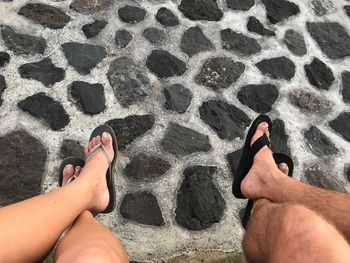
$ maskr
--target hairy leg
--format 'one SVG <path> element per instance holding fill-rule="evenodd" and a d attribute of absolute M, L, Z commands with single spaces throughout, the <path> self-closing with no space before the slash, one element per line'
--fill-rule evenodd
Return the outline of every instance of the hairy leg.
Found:
<path fill-rule="evenodd" d="M 55 255 L 55 261 L 59 263 L 64 262 L 78 263 L 81 262 L 126 263 L 128 262 L 128 257 L 125 250 L 114 234 L 101 223 L 96 220 L 89 211 L 85 211 L 79 216 L 65 236 L 58 245 Z"/>
<path fill-rule="evenodd" d="M 248 198 L 255 200 L 265 198 L 270 200 L 275 203 L 296 203 L 304 206 L 318 213 L 334 224 L 338 230 L 344 234 L 349 241 L 350 239 L 350 195 L 333 191 L 323 189 L 309 185 L 303 183 L 287 176 L 281 172 L 275 164 L 270 149 L 265 146 L 255 155 L 253 166 L 242 183 L 241 188 L 243 194 Z M 267 123 L 261 123 L 258 128 L 252 140 L 252 143 L 265 132 L 268 135 L 266 127 Z"/>
<path fill-rule="evenodd" d="M 260 199 L 255 202 L 255 206 L 251 217 L 243 243 L 245 255 L 249 262 L 260 263 L 277 263 L 281 262 L 285 263 L 304 262 L 333 263 L 346 263 L 350 257 L 350 247 L 342 235 L 329 223 L 314 212 L 300 205 L 286 204 L 275 204 L 265 199 Z"/>
<path fill-rule="evenodd" d="M 78 178 L 65 186 L 54 190 L 46 194 L 31 198 L 27 200 L 1 208 L 0 213 L 0 262 L 36 262 L 41 260 L 50 250 L 55 244 L 62 232 L 85 210 L 96 211 L 103 211 L 108 204 L 109 200 L 105 174 L 109 165 L 100 149 L 87 161 Z M 113 157 L 112 137 L 106 133 L 102 138 L 104 144 Z"/>

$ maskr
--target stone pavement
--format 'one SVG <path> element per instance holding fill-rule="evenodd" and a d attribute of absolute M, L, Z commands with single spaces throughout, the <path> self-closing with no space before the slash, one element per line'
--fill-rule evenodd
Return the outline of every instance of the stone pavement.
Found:
<path fill-rule="evenodd" d="M 118 207 L 114 213 L 99 216 L 120 238 L 133 260 L 140 262 L 243 262 L 241 240 L 244 232 L 240 224 L 240 217 L 246 201 L 235 199 L 231 193 L 231 185 L 245 132 L 254 118 L 261 113 L 268 113 L 273 119 L 272 150 L 292 155 L 296 166 L 294 177 L 314 185 L 350 193 L 350 40 L 349 31 L 350 1 L 340 0 L 171 0 L 127 0 L 123 1 L 101 0 L 1 0 L 0 5 L 0 119 L 1 123 L 0 188 L 0 207 L 57 188 L 57 169 L 62 158 L 71 155 L 82 157 L 82 145 L 86 144 L 90 133 L 98 124 L 107 123 L 115 130 L 119 144 L 119 159 L 117 167 L 117 189 Z"/>

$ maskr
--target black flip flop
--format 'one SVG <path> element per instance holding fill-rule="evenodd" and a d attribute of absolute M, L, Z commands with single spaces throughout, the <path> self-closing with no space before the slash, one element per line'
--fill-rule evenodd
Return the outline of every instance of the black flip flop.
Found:
<path fill-rule="evenodd" d="M 115 208 L 116 204 L 116 196 L 115 189 L 114 174 L 115 166 L 117 158 L 118 148 L 116 136 L 113 129 L 112 129 L 109 125 L 105 124 L 99 126 L 95 128 L 90 137 L 89 142 L 91 141 L 93 137 L 95 137 L 99 135 L 102 137 L 102 133 L 106 132 L 110 134 L 112 138 L 112 142 L 114 153 L 114 157 L 111 161 L 108 153 L 103 144 L 101 143 L 96 146 L 88 153 L 85 161 L 97 151 L 97 150 L 102 149 L 102 150 L 105 154 L 106 158 L 109 163 L 109 167 L 107 171 L 106 176 L 107 185 L 109 193 L 109 203 L 106 209 L 100 213 L 108 213 L 112 212 Z"/>
<path fill-rule="evenodd" d="M 66 157 L 61 163 L 59 169 L 59 187 L 62 187 L 63 177 L 63 171 L 66 165 L 70 164 L 73 165 L 74 169 L 75 169 L 76 165 L 77 166 L 83 167 L 85 164 L 84 160 L 78 158 L 72 157 Z M 76 177 L 73 173 L 73 176 L 69 179 L 67 183 L 68 183 L 76 179 Z"/>
<path fill-rule="evenodd" d="M 273 156 L 274 159 L 276 164 L 278 165 L 281 163 L 286 163 L 288 167 L 288 176 L 291 177 L 292 177 L 294 169 L 294 166 L 292 158 L 290 156 L 280 153 L 274 153 Z M 253 207 L 253 200 L 250 199 L 247 203 L 241 222 L 244 229 L 246 229 L 250 217 L 251 211 Z"/>
<path fill-rule="evenodd" d="M 256 131 L 258 125 L 263 122 L 268 122 L 268 128 L 271 134 L 272 122 L 270 118 L 266 115 L 259 115 L 254 121 L 249 129 L 245 142 L 241 156 L 233 182 L 232 189 L 232 194 L 237 198 L 245 198 L 241 191 L 241 183 L 246 175 L 249 171 L 253 163 L 254 156 L 260 149 L 266 145 L 270 147 L 270 142 L 268 138 L 265 134 L 256 140 L 251 147 L 251 140 Z"/>

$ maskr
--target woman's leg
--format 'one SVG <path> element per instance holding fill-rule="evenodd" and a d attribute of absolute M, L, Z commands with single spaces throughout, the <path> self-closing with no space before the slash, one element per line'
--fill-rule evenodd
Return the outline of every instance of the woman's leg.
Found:
<path fill-rule="evenodd" d="M 41 260 L 55 244 L 62 232 L 85 210 L 96 211 L 103 211 L 108 204 L 109 198 L 105 175 L 108 167 L 108 163 L 102 150 L 98 150 L 86 163 L 77 179 L 61 188 L 53 190 L 53 191 L 0 209 L 0 262 L 33 262 Z M 112 137 L 108 134 L 102 135 L 102 141 L 113 159 L 114 156 L 112 144 Z M 93 141 L 101 141 L 101 137 L 99 136 Z M 89 145 L 88 149 L 93 148 Z"/>

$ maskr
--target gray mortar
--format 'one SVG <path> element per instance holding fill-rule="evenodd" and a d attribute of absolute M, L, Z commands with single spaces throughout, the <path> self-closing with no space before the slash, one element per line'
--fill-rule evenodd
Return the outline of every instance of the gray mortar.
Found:
<path fill-rule="evenodd" d="M 234 198 L 231 193 L 231 176 L 226 159 L 226 154 L 240 148 L 243 141 L 237 138 L 232 141 L 221 140 L 199 117 L 198 109 L 202 102 L 208 99 L 220 97 L 244 110 L 252 120 L 258 115 L 249 108 L 240 104 L 236 96 L 239 87 L 249 84 L 270 83 L 276 85 L 279 89 L 280 95 L 269 115 L 273 118 L 281 117 L 285 122 L 286 133 L 290 135 L 289 146 L 296 162 L 294 177 L 301 179 L 303 170 L 315 161 L 323 162 L 308 151 L 304 142 L 303 133 L 311 124 L 315 125 L 334 142 L 339 151 L 338 155 L 330 159 L 328 163 L 339 180 L 344 182 L 345 187 L 350 193 L 350 183 L 346 183 L 343 174 L 344 164 L 350 160 L 350 144 L 331 130 L 327 123 L 341 112 L 350 110 L 350 105 L 343 102 L 341 98 L 341 72 L 350 69 L 350 58 L 339 60 L 328 59 L 321 51 L 306 30 L 306 21 L 337 21 L 346 26 L 348 19 L 343 9 L 344 1 L 335 1 L 335 11 L 324 18 L 309 15 L 311 11 L 308 1 L 294 0 L 300 7 L 301 14 L 277 25 L 270 26 L 276 31 L 276 38 L 264 38 L 247 31 L 246 24 L 249 16 L 255 16 L 266 25 L 267 21 L 264 6 L 259 1 L 249 12 L 234 11 L 227 8 L 224 0 L 218 0 L 219 5 L 225 13 L 221 21 L 215 22 L 189 21 L 177 8 L 176 1 L 118 1 L 109 11 L 96 14 L 94 18 L 99 19 L 109 17 L 109 23 L 97 38 L 87 40 L 81 29 L 84 24 L 93 22 L 93 16 L 82 15 L 68 8 L 71 1 L 43 1 L 62 9 L 73 19 L 64 29 L 52 30 L 33 23 L 18 15 L 16 11 L 28 1 L 18 0 L 10 3 L 0 2 L 0 24 L 10 24 L 15 30 L 43 37 L 47 40 L 48 47 L 44 55 L 50 57 L 56 66 L 66 68 L 66 78 L 51 88 L 47 88 L 37 81 L 22 79 L 17 70 L 20 65 L 40 60 L 43 56 L 15 56 L 11 53 L 11 63 L 0 71 L 5 76 L 8 86 L 3 95 L 3 103 L 0 113 L 1 135 L 22 127 L 43 142 L 47 146 L 48 158 L 45 176 L 42 185 L 43 193 L 57 187 L 57 169 L 59 165 L 59 150 L 61 142 L 64 138 L 77 140 L 83 144 L 87 143 L 90 133 L 97 125 L 114 118 L 122 118 L 129 115 L 150 113 L 155 116 L 156 124 L 154 128 L 138 139 L 124 152 L 119 153 L 117 174 L 121 175 L 123 169 L 129 161 L 129 156 L 142 151 L 149 152 L 166 159 L 171 163 L 171 169 L 157 181 L 143 184 L 133 183 L 124 176 L 117 177 L 117 199 L 119 203 L 125 193 L 138 190 L 150 190 L 156 194 L 165 220 L 165 226 L 161 227 L 144 226 L 123 219 L 118 212 L 97 217 L 103 222 L 108 225 L 121 240 L 132 260 L 144 260 L 157 261 L 177 255 L 189 250 L 202 250 L 241 251 L 241 242 L 244 232 L 237 217 L 239 209 L 244 206 L 245 202 Z M 189 69 L 183 76 L 160 81 L 152 74 L 147 71 L 152 85 L 152 94 L 142 103 L 126 108 L 121 107 L 115 98 L 106 75 L 111 61 L 119 56 L 127 54 L 131 55 L 138 64 L 145 65 L 146 57 L 154 47 L 142 37 L 142 33 L 145 28 L 159 25 L 154 17 L 158 9 L 164 5 L 180 18 L 181 24 L 175 28 L 165 29 L 168 38 L 160 46 L 186 62 Z M 195 164 L 219 166 L 219 172 L 214 176 L 215 182 L 226 200 L 226 210 L 220 223 L 205 231 L 195 232 L 186 230 L 178 226 L 173 218 L 176 205 L 176 194 L 183 177 L 182 173 L 185 168 Z M 236 83 L 221 93 L 195 84 L 194 79 L 207 58 L 224 55 L 247 64 L 246 71 Z M 199 153 L 186 157 L 176 158 L 169 154 L 163 154 L 160 144 L 170 120 L 208 135 L 213 148 L 209 153 Z M 63 131 L 52 131 L 36 119 L 18 109 L 17 102 L 33 94 L 42 91 L 61 102 L 72 120 Z M 106 46 L 109 55 L 87 76 L 81 76 L 68 64 L 59 45 L 69 41 L 75 41 Z M 71 82 L 79 80 L 102 84 L 105 88 L 106 110 L 99 115 L 91 117 L 82 113 L 67 98 L 67 88 Z M 243 58 L 221 49 L 220 30 L 228 27 L 261 40 L 263 52 L 251 58 Z M 288 91 L 308 87 L 312 91 L 325 96 L 334 104 L 333 111 L 325 116 L 309 115 L 302 112 L 290 104 L 287 98 Z M 253 65 L 263 59 L 283 55 L 293 59 L 296 65 L 296 75 L 292 82 L 273 80 L 261 74 Z M 163 85 L 180 83 L 189 88 L 193 95 L 192 103 L 186 113 L 181 115 L 170 113 L 164 109 Z M 333 71 L 336 80 L 329 91 L 319 91 L 311 87 L 305 77 L 303 66 L 311 61 L 314 55 L 326 63 Z M 214 51 L 197 54 L 190 59 L 182 52 L 179 46 L 182 34 L 188 28 L 196 25 L 200 26 L 204 33 L 212 42 L 215 47 Z M 126 3 L 139 4 L 148 11 L 145 20 L 139 24 L 128 25 L 120 21 L 117 14 L 117 9 Z M 293 29 L 303 34 L 308 50 L 307 56 L 298 57 L 289 52 L 283 41 L 284 34 L 287 29 Z M 114 37 L 116 30 L 124 28 L 133 33 L 134 39 L 127 48 L 120 50 L 114 45 Z M 0 39 L 0 50 L 6 50 L 4 43 Z"/>

